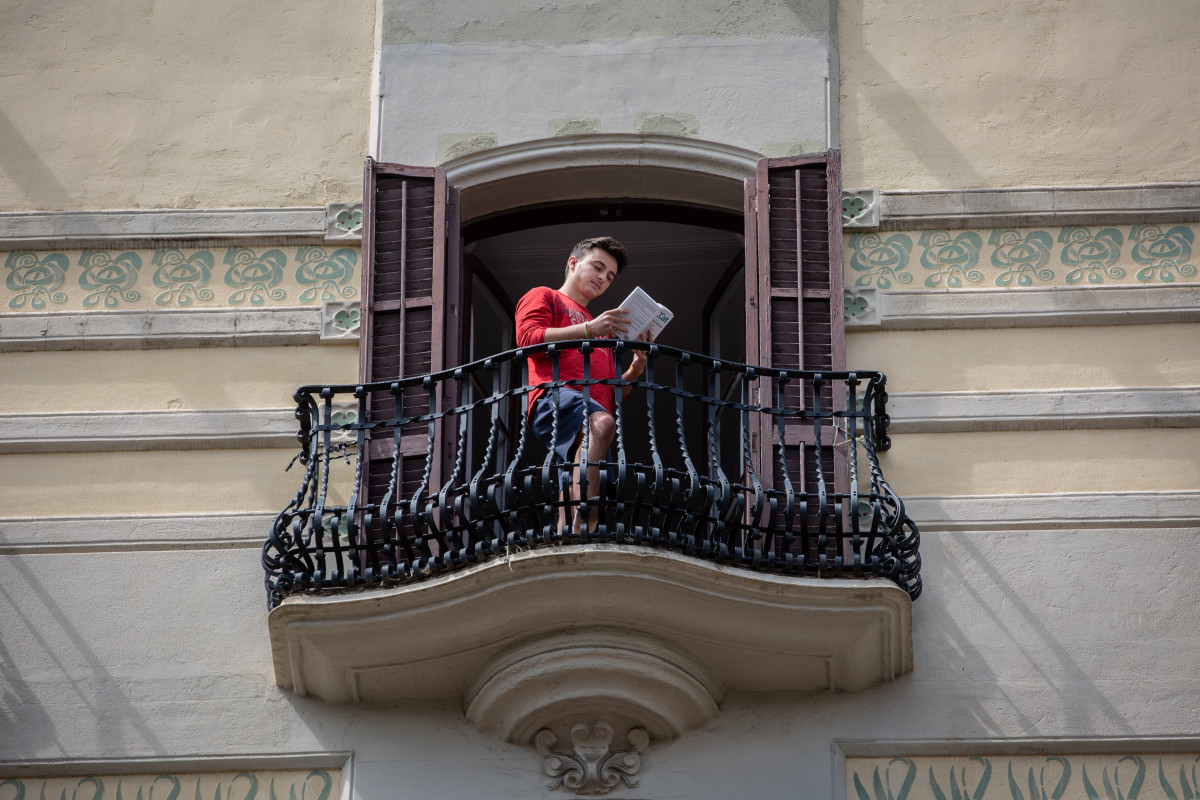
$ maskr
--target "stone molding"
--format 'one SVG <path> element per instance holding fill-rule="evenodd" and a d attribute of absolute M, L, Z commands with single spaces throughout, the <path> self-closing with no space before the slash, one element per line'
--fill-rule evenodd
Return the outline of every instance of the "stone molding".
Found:
<path fill-rule="evenodd" d="M 584 167 L 627 166 L 650 167 L 700 173 L 740 181 L 753 176 L 760 154 L 738 147 L 705 140 L 653 134 L 586 134 L 529 141 L 497 147 L 449 160 L 444 165 L 449 183 L 467 189 L 478 185 L 527 176 L 532 173 Z"/>
<path fill-rule="evenodd" d="M 133 247 L 153 242 L 181 241 L 217 244 L 234 242 L 257 245 L 324 242 L 328 228 L 326 207 L 284 207 L 278 208 L 94 210 L 80 211 L 0 212 L 0 250 L 98 247 L 102 248 Z"/>
<path fill-rule="evenodd" d="M 890 434 L 1173 427 L 1178 428 L 1200 426 L 1200 386 L 1185 386 L 974 392 L 931 392 L 889 393 Z M 293 448 L 297 446 L 294 407 L 276 408 L 160 411 L 78 412 L 0 415 L 0 454 L 21 453 L 266 448 Z M 351 401 L 334 410 L 352 422 L 357 406 Z M 349 436 L 335 434 L 335 441 L 351 441 Z"/>
<path fill-rule="evenodd" d="M 919 524 L 922 533 L 1068 529 L 1088 530 L 1135 529 L 1148 531 L 1200 527 L 1200 490 L 1194 491 L 905 497 L 906 512 Z M 0 554 L 23 553 L 52 553 L 231 548 L 261 548 L 276 514 L 272 511 L 222 514 L 134 515 L 118 517 L 63 517 L 0 519 Z"/>
<path fill-rule="evenodd" d="M 880 328 L 896 330 L 996 328 L 1200 322 L 1200 284 L 1184 285 L 1025 288 L 1020 289 L 891 290 L 878 293 Z"/>
<path fill-rule="evenodd" d="M 889 434 L 1120 428 L 1193 427 L 1200 425 L 1200 386 L 1150 387 L 1032 390 L 981 392 L 932 392 L 888 393 Z"/>
<path fill-rule="evenodd" d="M 1049 225 L 1093 225 L 1098 224 L 1200 222 L 1200 181 L 1109 186 L 1033 187 L 912 191 L 884 191 L 881 198 L 880 230 L 905 230 L 927 228 L 1025 227 Z"/>
<path fill-rule="evenodd" d="M 114 758 L 80 758 L 0 760 L 0 774 L 11 775 L 28 774 L 40 777 L 81 776 L 98 773 L 119 775 L 143 772 L 148 773 L 181 772 L 231 772 L 283 769 L 344 769 L 343 782 L 347 787 L 354 752 L 321 750 L 252 755 L 198 755 L 190 757 L 173 757 L 133 756 Z"/>
<path fill-rule="evenodd" d="M 36 249 L 137 247 L 152 243 L 177 242 L 213 246 L 231 243 L 251 245 L 278 245 L 361 240 L 362 201 L 330 202 L 322 207 L 237 208 L 217 209 L 155 209 L 0 212 L 0 250 Z"/>
<path fill-rule="evenodd" d="M 0 554 L 27 553 L 90 553 L 94 552 L 229 549 L 260 549 L 268 535 L 275 512 L 244 512 L 240 513 L 171 515 L 133 515 L 117 517 L 92 516 L 0 519 Z"/>
<path fill-rule="evenodd" d="M 159 349 L 179 347 L 292 345 L 318 344 L 322 341 L 322 307 L 282 307 L 248 310 L 224 308 L 150 311 L 69 312 L 0 314 L 0 351 Z M 357 338 L 347 338 L 355 344 Z"/>
<path fill-rule="evenodd" d="M 347 221 L 362 204 L 353 200 L 312 207 L 201 209 L 154 209 L 0 212 L 0 250 L 76 247 L 131 247 L 151 242 L 278 244 L 358 240 L 361 231 Z M 894 191 L 846 189 L 846 196 L 879 198 L 868 205 L 880 212 L 880 230 L 1142 223 L 1200 222 L 1200 181 L 1138 185 Z M 760 153 L 706 140 L 651 134 L 618 134 L 614 133 L 556 137 L 505 145 L 447 161 L 445 165 L 450 182 L 463 188 L 565 168 L 636 165 L 704 174 L 740 181 L 752 175 Z M 850 227 L 874 227 L 875 219 L 863 219 Z"/>
<path fill-rule="evenodd" d="M 293 409 L 267 409 L 89 412 L 0 415 L 0 454 L 18 453 L 272 448 L 297 447 L 297 424 Z"/>
<path fill-rule="evenodd" d="M 643 729 L 655 740 L 671 740 L 714 719 L 725 689 L 707 667 L 685 651 L 655 636 L 617 628 L 569 631 L 540 638 L 500 653 L 483 667 L 464 691 L 467 719 L 480 729 L 514 743 L 529 743 L 550 730 L 555 741 L 573 741 L 576 726 L 601 718 L 623 738 L 632 730 Z M 641 685 L 637 693 L 628 689 L 634 682 Z"/>
<path fill-rule="evenodd" d="M 632 546 L 577 545 L 526 551 L 411 585 L 356 594 L 288 597 L 268 617 L 277 684 L 300 695 L 332 701 L 389 705 L 432 698 L 461 698 L 469 714 L 526 745 L 543 727 L 556 731 L 599 718 L 666 735 L 702 720 L 724 691 L 857 691 L 895 680 L 912 669 L 911 599 L 891 581 L 789 577 L 751 572 L 698 561 L 676 553 Z M 578 655 L 590 676 L 611 663 L 614 643 L 621 644 L 626 680 L 595 689 L 575 680 L 558 681 Z M 486 695 L 487 714 L 472 713 L 474 697 Z M 565 635 L 578 646 L 561 655 Z M 545 665 L 556 680 L 536 680 Z M 680 696 L 689 686 L 700 698 Z M 655 713 L 666 708 L 671 725 Z"/>
<path fill-rule="evenodd" d="M 1171 491 L 1165 492 L 1074 493 L 921 497 L 908 497 L 904 499 L 906 513 L 915 520 L 922 534 L 961 532 L 993 532 L 1023 530 L 1147 530 L 1181 528 L 1200 528 L 1200 491 Z"/>
<path fill-rule="evenodd" d="M 358 344 L 357 302 L 328 302 L 321 306 L 298 306 L 255 309 L 184 309 L 0 314 L 0 352 L 93 349 L 155 349 L 181 347 L 257 345 Z M 1200 321 L 1200 283 L 1168 286 L 1057 287 L 1016 289 L 900 290 L 880 291 L 871 286 L 847 289 L 846 303 L 863 303 L 863 313 L 847 313 L 848 330 L 876 328 L 896 330 L 1034 327 L 1192 322 Z M 338 313 L 351 322 L 339 322 Z"/>

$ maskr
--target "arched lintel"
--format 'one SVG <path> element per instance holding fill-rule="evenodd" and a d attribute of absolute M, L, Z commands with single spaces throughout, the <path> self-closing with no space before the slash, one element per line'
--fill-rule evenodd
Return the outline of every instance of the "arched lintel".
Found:
<path fill-rule="evenodd" d="M 550 203 L 611 198 L 676 203 L 742 213 L 744 180 L 753 175 L 760 154 L 730 145 L 684 137 L 626 134 L 585 134 L 517 143 L 470 154 L 444 163 L 448 180 L 462 190 L 462 220 L 466 223 L 518 208 Z"/>

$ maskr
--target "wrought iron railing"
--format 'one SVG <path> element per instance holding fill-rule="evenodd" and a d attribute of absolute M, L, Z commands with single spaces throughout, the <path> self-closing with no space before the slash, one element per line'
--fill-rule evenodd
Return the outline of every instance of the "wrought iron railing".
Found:
<path fill-rule="evenodd" d="M 295 394 L 304 476 L 298 494 L 276 518 L 262 553 L 270 607 L 295 592 L 324 592 L 401 585 L 530 548 L 579 543 L 612 543 L 663 548 L 735 567 L 804 576 L 888 578 L 916 598 L 921 590 L 918 530 L 881 473 L 876 451 L 888 449 L 885 379 L 881 373 L 788 371 L 727 362 L 661 345 L 598 340 L 558 343 L 514 350 L 450 370 L 396 381 L 359 385 L 301 387 Z M 552 394 L 565 385 L 590 395 L 598 385 L 614 386 L 616 440 L 598 469 L 598 486 L 588 486 L 587 470 L 557 461 L 530 430 L 525 358 L 543 353 L 552 360 L 554 381 L 540 385 Z M 612 349 L 617 360 L 636 348 L 647 353 L 646 373 L 636 382 L 592 379 L 590 362 L 601 349 Z M 585 353 L 583 379 L 558 380 L 558 355 L 569 350 Z M 563 474 L 579 491 L 559 491 Z"/>

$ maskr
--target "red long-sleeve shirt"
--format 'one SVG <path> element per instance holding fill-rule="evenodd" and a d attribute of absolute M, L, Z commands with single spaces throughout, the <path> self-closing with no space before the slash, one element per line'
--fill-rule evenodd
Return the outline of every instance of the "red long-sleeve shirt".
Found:
<path fill-rule="evenodd" d="M 516 340 L 519 348 L 544 343 L 547 328 L 561 328 L 592 321 L 593 317 L 586 309 L 564 294 L 548 287 L 538 287 L 527 293 L 517 305 L 515 316 Z M 598 380 L 615 378 L 615 368 L 611 349 L 592 350 L 590 361 L 590 378 Z M 559 353 L 559 380 L 583 379 L 583 355 L 577 350 L 564 350 Z M 529 357 L 529 383 L 533 385 L 554 380 L 550 356 L 544 354 Z M 593 385 L 590 389 L 591 396 L 612 414 L 614 410 L 612 387 Z M 530 409 L 544 391 L 536 389 L 530 393 Z"/>

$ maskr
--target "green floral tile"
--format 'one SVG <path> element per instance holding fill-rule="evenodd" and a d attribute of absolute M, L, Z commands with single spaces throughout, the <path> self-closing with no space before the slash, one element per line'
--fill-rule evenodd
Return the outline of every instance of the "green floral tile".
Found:
<path fill-rule="evenodd" d="M 927 230 L 909 233 L 854 232 L 845 237 L 846 287 L 876 287 L 882 290 L 909 288 L 941 289 L 988 288 L 1022 289 L 1028 287 L 1168 284 L 1197 281 L 1197 267 L 1193 258 L 1196 225 L 1142 225 L 1102 227 L 1066 226 L 1051 228 L 1003 228 L 972 230 Z"/>
<path fill-rule="evenodd" d="M 317 305 L 327 301 L 358 299 L 358 248 L 308 246 L 272 248 L 234 246 L 216 249 L 164 248 L 143 250 L 15 251 L 0 253 L 5 273 L 0 298 L 4 312 L 29 312 L 101 310 L 130 310 Z"/>
<path fill-rule="evenodd" d="M 1107 755 L 1071 755 L 1007 756 L 846 758 L 846 797 L 850 800 L 1101 800 L 1194 800 L 1199 797 L 1200 757 L 1195 754 L 1113 754 Z"/>

